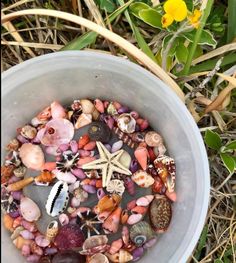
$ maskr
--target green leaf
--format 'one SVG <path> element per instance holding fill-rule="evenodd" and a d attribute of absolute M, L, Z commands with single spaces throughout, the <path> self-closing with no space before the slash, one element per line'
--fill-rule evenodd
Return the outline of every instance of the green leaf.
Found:
<path fill-rule="evenodd" d="M 236 140 L 235 140 L 231 142 L 226 144 L 225 146 L 225 150 L 236 150 Z"/>
<path fill-rule="evenodd" d="M 234 170 L 236 166 L 236 164 L 234 158 L 233 158 L 229 155 L 225 153 L 220 153 L 220 156 L 223 162 L 225 167 L 227 168 L 230 173 L 232 173 Z"/>
<path fill-rule="evenodd" d="M 144 9 L 140 11 L 139 12 L 140 19 L 141 19 L 146 23 L 155 28 L 163 29 L 162 28 L 161 20 L 162 16 L 159 12 L 156 11 L 156 10 L 149 8 L 151 9 Z"/>
<path fill-rule="evenodd" d="M 97 37 L 97 33 L 95 32 L 88 32 L 77 38 L 75 39 L 69 43 L 61 49 L 62 51 L 65 50 L 80 50 L 90 45 L 95 42 Z"/>
<path fill-rule="evenodd" d="M 131 18 L 129 13 L 128 10 L 125 10 L 124 13 L 126 18 L 128 22 L 129 23 L 134 35 L 137 42 L 142 51 L 147 55 L 155 62 L 157 63 L 157 61 L 152 51 L 146 42 L 139 30 L 135 25 Z M 117 0 L 118 2 L 121 6 L 124 5 L 124 0 Z"/>
<path fill-rule="evenodd" d="M 210 130 L 207 130 L 205 134 L 205 135 L 204 139 L 207 146 L 212 149 L 219 150 L 221 148 L 222 144 L 220 136 L 216 133 Z"/>
<path fill-rule="evenodd" d="M 133 15 L 137 17 L 137 18 L 141 18 L 139 16 L 139 11 L 143 10 L 148 9 L 151 7 L 146 4 L 141 2 L 137 2 L 139 3 L 133 3 L 131 4 L 129 9 Z"/>
<path fill-rule="evenodd" d="M 201 46 L 199 45 L 198 45 L 195 50 L 195 52 L 193 58 L 194 59 L 195 59 L 201 56 L 202 54 L 203 56 L 203 50 Z"/>
<path fill-rule="evenodd" d="M 205 247 L 207 238 L 208 228 L 207 226 L 204 226 L 203 230 L 200 237 L 199 242 L 197 246 L 196 251 L 194 255 L 195 259 L 198 260 L 200 259 L 201 253 L 203 248 Z"/>
<path fill-rule="evenodd" d="M 189 52 L 187 47 L 185 47 L 183 42 L 179 42 L 179 44 L 176 48 L 176 50 L 175 54 L 177 59 L 179 63 L 186 63 L 188 55 Z"/>
<path fill-rule="evenodd" d="M 198 44 L 203 45 L 207 45 L 215 47 L 217 43 L 212 34 L 207 30 L 203 30 L 199 40 L 198 43 Z M 196 30 L 192 30 L 194 31 L 188 32 L 183 33 L 183 36 L 191 42 L 195 41 L 194 40 L 195 34 L 196 34 Z"/>
<path fill-rule="evenodd" d="M 101 9 L 107 11 L 108 13 L 112 13 L 116 8 L 116 3 L 115 5 L 114 1 L 110 0 L 99 0 L 99 4 Z"/>
<path fill-rule="evenodd" d="M 227 38 L 227 42 L 229 43 L 233 41 L 233 40 L 236 36 L 236 5 L 236 1 L 234 0 L 228 0 L 228 25 Z"/>
<path fill-rule="evenodd" d="M 224 263 L 221 259 L 217 259 L 213 261 L 215 262 L 213 263 Z"/>
<path fill-rule="evenodd" d="M 169 51 L 168 56 L 174 57 L 172 56 L 174 56 L 176 51 L 176 47 L 178 46 L 179 42 L 179 38 L 176 38 L 172 44 L 172 45 Z M 164 50 L 167 46 L 167 45 L 173 36 L 174 35 L 170 34 L 166 36 L 165 37 L 162 42 L 162 56 L 164 51 Z"/>
<path fill-rule="evenodd" d="M 193 4 L 193 0 L 185 0 L 186 6 L 187 4 L 187 8 L 189 11 L 193 11 L 193 6 L 194 8 Z"/>

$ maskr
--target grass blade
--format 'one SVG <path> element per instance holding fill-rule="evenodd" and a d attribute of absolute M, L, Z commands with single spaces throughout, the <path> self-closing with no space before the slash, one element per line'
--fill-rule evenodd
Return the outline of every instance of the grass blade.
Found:
<path fill-rule="evenodd" d="M 205 246 L 207 237 L 208 228 L 206 225 L 203 229 L 203 230 L 200 237 L 199 243 L 198 243 L 196 251 L 194 256 L 196 260 L 199 260 L 201 255 L 202 250 Z"/>
<path fill-rule="evenodd" d="M 154 61 L 157 62 L 157 61 L 153 53 L 143 37 L 140 32 L 138 28 L 139 27 L 136 27 L 132 20 L 128 11 L 126 10 L 125 9 L 124 13 L 128 22 L 129 23 L 134 35 L 137 42 L 141 50 L 147 55 Z M 120 5 L 124 5 L 124 1 L 122 0 L 118 0 L 118 1 Z"/>
<path fill-rule="evenodd" d="M 227 42 L 230 43 L 236 38 L 236 0 L 228 0 L 228 23 L 227 38 Z"/>
<path fill-rule="evenodd" d="M 190 68 L 194 55 L 196 48 L 201 36 L 203 30 L 206 23 L 208 17 L 211 11 L 211 10 L 214 0 L 208 0 L 205 8 L 204 11 L 202 18 L 200 22 L 200 25 L 195 35 L 193 43 L 189 52 L 189 55 L 186 63 L 183 70 L 182 74 L 184 75 L 188 75 Z"/>
<path fill-rule="evenodd" d="M 94 43 L 95 42 L 98 35 L 97 33 L 90 31 L 73 40 L 62 48 L 61 51 L 70 50 L 80 50 Z M 113 12 L 108 18 L 110 23 L 116 19 L 133 1 L 134 0 L 131 0 L 126 3 Z M 108 24 L 108 21 L 105 20 L 106 24 Z"/>

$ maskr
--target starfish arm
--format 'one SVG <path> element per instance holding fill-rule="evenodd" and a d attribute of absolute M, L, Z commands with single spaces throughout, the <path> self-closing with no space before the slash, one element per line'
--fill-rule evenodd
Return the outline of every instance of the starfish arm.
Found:
<path fill-rule="evenodd" d="M 127 175 L 131 175 L 132 174 L 130 170 L 125 167 L 117 160 L 113 160 L 112 162 L 113 168 L 114 166 L 113 170 L 116 172 Z"/>
<path fill-rule="evenodd" d="M 99 152 L 100 158 L 103 158 L 109 160 L 109 159 L 111 155 L 110 153 L 106 148 L 101 142 L 97 142 L 96 145 L 97 143 L 97 147 Z"/>
<path fill-rule="evenodd" d="M 114 171 L 112 166 L 110 166 L 108 171 L 106 180 L 105 187 L 108 185 L 111 179 L 113 172 Z"/>
<path fill-rule="evenodd" d="M 102 184 L 104 188 L 106 185 L 107 176 L 108 164 L 104 165 L 103 164 L 102 175 Z"/>
<path fill-rule="evenodd" d="M 95 160 L 86 164 L 82 165 L 82 169 L 102 169 L 105 162 L 105 160 L 103 159 L 98 159 L 96 160 Z"/>
<path fill-rule="evenodd" d="M 112 159 L 110 160 L 116 160 L 114 159 L 119 160 L 121 156 L 124 152 L 124 150 L 120 150 L 118 151 L 117 151 L 113 153 L 112 153 L 110 158 Z"/>

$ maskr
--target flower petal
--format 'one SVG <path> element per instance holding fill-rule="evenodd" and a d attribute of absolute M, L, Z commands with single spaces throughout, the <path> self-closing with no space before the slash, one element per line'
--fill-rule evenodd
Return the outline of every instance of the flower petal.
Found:
<path fill-rule="evenodd" d="M 161 20 L 163 28 L 166 28 L 173 23 L 174 20 L 172 16 L 166 13 L 166 15 L 165 13 L 162 17 L 162 20 Z"/>
<path fill-rule="evenodd" d="M 180 21 L 184 20 L 187 16 L 187 8 L 186 3 L 182 0 L 169 0 L 165 2 L 164 7 L 165 12 L 174 18 L 174 20 L 179 22 Z"/>

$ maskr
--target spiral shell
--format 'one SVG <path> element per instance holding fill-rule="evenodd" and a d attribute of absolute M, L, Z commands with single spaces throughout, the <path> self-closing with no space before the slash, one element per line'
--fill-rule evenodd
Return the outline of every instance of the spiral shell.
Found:
<path fill-rule="evenodd" d="M 46 238 L 50 241 L 52 241 L 57 234 L 58 232 L 58 223 L 55 219 L 54 221 L 51 221 L 47 227 L 46 234 Z"/>
<path fill-rule="evenodd" d="M 92 122 L 90 126 L 88 132 L 89 136 L 92 141 L 100 141 L 104 143 L 105 143 L 109 142 L 111 135 L 111 131 L 108 126 L 104 123 L 100 122 Z"/>
<path fill-rule="evenodd" d="M 141 221 L 131 227 L 130 232 L 130 238 L 132 241 L 137 247 L 142 246 L 142 245 L 153 237 L 153 232 L 150 226 L 147 222 L 143 221 Z"/>
<path fill-rule="evenodd" d="M 145 136 L 145 142 L 146 142 L 148 146 L 152 147 L 156 147 L 163 143 L 163 139 L 162 138 L 157 132 L 153 131 L 149 131 Z"/>
<path fill-rule="evenodd" d="M 129 133 L 129 134 L 134 132 L 135 131 L 136 121 L 130 114 L 126 113 L 124 113 L 119 116 L 117 120 L 117 124 L 119 128 L 122 132 Z"/>
<path fill-rule="evenodd" d="M 102 253 L 98 253 L 94 255 L 89 259 L 89 263 L 109 263 L 109 261 L 107 257 L 103 254 Z"/>

